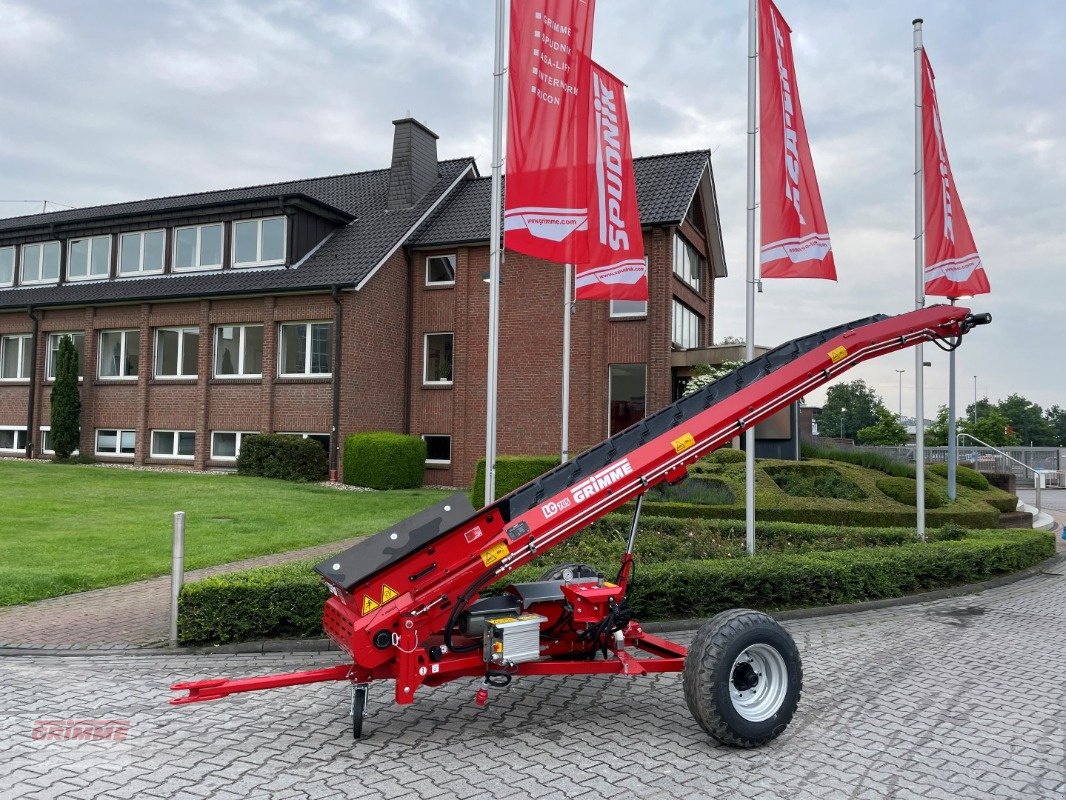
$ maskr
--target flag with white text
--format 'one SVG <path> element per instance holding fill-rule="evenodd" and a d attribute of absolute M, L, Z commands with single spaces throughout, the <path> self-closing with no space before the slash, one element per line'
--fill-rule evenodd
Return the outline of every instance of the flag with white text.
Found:
<path fill-rule="evenodd" d="M 820 278 L 836 280 L 835 264 L 801 108 L 795 74 L 790 29 L 772 0 L 759 0 L 758 11 L 761 177 L 761 275 L 765 278 Z"/>
<path fill-rule="evenodd" d="M 990 292 L 990 286 L 957 191 L 946 149 L 935 90 L 934 74 L 929 60 L 923 48 L 922 64 L 923 190 L 925 252 L 924 281 L 926 294 L 954 298 L 966 297 Z"/>

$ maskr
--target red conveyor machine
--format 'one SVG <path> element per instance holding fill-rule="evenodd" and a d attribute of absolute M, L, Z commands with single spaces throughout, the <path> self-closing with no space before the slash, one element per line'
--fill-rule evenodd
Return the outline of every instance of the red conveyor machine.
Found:
<path fill-rule="evenodd" d="M 675 483 L 685 478 L 688 466 L 809 392 L 863 361 L 928 341 L 953 350 L 969 330 L 991 320 L 959 306 L 934 306 L 895 316 L 876 315 L 792 340 L 659 411 L 478 511 L 459 493 L 359 543 L 316 567 L 332 594 L 324 605 L 323 628 L 351 660 L 328 668 L 260 677 L 202 680 L 175 684 L 172 689 L 188 693 L 171 701 L 174 705 L 217 699 L 236 693 L 326 681 L 350 683 L 353 736 L 361 736 L 368 686 L 372 681 L 393 680 L 395 702 L 409 705 L 420 686 L 437 686 L 458 678 L 483 677 L 475 699 L 483 705 L 492 687 L 504 686 L 517 676 L 606 673 L 634 676 L 657 672 L 682 672 L 685 698 L 700 727 L 719 742 L 742 747 L 757 746 L 779 735 L 789 723 L 799 699 L 802 677 L 799 653 L 789 634 L 769 616 L 746 609 L 726 611 L 706 623 L 688 648 L 646 632 L 632 616 L 626 598 L 632 574 L 633 552 L 643 494 L 661 482 Z M 479 596 L 487 587 L 621 506 L 636 500 L 628 546 L 617 575 L 608 580 L 585 564 L 559 564 L 538 581 L 508 585 L 500 594 Z"/>

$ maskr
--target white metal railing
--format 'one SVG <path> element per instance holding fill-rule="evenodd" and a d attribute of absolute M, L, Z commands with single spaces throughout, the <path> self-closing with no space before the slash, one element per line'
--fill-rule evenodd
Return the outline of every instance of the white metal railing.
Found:
<path fill-rule="evenodd" d="M 956 445 L 964 438 L 970 439 L 982 446 L 997 453 L 1000 456 L 1021 467 L 1026 471 L 1032 473 L 1035 493 L 1035 504 L 1039 513 L 1041 506 L 1041 490 L 1044 484 L 1044 475 L 1042 471 L 1038 470 L 968 433 L 958 433 L 956 439 Z"/>

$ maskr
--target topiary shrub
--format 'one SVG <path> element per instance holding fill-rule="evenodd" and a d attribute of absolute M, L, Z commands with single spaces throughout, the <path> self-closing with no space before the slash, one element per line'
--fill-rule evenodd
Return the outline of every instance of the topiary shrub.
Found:
<path fill-rule="evenodd" d="M 315 482 L 325 480 L 328 475 L 328 455 L 317 441 L 290 435 L 270 434 L 256 434 L 242 438 L 241 449 L 237 459 L 237 474 L 279 479 L 300 482 Z"/>
<path fill-rule="evenodd" d="M 887 477 L 876 481 L 877 489 L 892 499 L 905 505 L 916 506 L 917 500 L 917 482 L 913 479 L 897 477 Z M 925 487 L 925 509 L 935 509 L 944 506 L 947 501 L 946 494 L 937 486 L 926 482 Z"/>
<path fill-rule="evenodd" d="M 746 460 L 746 455 L 744 451 L 728 447 L 724 447 L 713 452 L 707 459 L 713 462 L 720 464 L 741 463 Z"/>
<path fill-rule="evenodd" d="M 852 500 L 862 500 L 867 496 L 859 486 L 832 467 L 802 464 L 793 466 L 767 466 L 763 469 L 785 493 L 797 497 L 813 497 Z"/>
<path fill-rule="evenodd" d="M 991 485 L 987 479 L 980 473 L 970 468 L 959 465 L 956 470 L 956 483 L 980 491 L 984 491 L 989 489 Z M 944 478 L 948 476 L 948 464 L 935 464 L 927 468 L 927 471 Z"/>
<path fill-rule="evenodd" d="M 420 437 L 387 432 L 352 434 L 346 438 L 343 467 L 343 480 L 346 484 L 385 490 L 396 489 L 419 488 L 423 482 L 427 453 L 426 442 Z"/>
<path fill-rule="evenodd" d="M 703 505 L 731 505 L 736 502 L 736 496 L 726 484 L 719 480 L 697 477 L 690 477 L 677 484 L 672 486 L 664 482 L 657 485 L 647 492 L 647 500 L 652 501 L 679 502 Z"/>
<path fill-rule="evenodd" d="M 496 466 L 495 498 L 497 499 L 528 483 L 561 463 L 560 456 L 498 456 Z M 475 508 L 480 508 L 484 505 L 485 495 L 485 461 L 481 458 L 477 463 L 474 481 L 471 491 L 471 501 Z"/>
<path fill-rule="evenodd" d="M 81 403 L 78 384 L 78 354 L 70 336 L 63 336 L 60 340 L 56 361 L 55 378 L 51 392 L 50 437 L 56 460 L 68 460 L 79 445 L 81 412 Z"/>

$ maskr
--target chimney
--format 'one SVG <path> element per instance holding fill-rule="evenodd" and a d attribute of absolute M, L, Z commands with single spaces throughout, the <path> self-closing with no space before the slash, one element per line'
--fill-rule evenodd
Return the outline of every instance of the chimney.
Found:
<path fill-rule="evenodd" d="M 421 199 L 437 180 L 439 175 L 436 144 L 437 135 L 421 123 L 410 117 L 392 121 L 395 127 L 392 160 L 389 178 L 387 209 L 394 210 L 411 207 Z"/>

